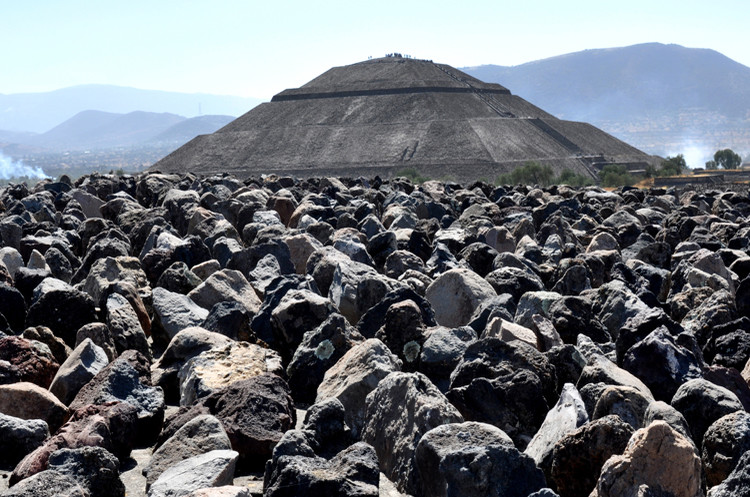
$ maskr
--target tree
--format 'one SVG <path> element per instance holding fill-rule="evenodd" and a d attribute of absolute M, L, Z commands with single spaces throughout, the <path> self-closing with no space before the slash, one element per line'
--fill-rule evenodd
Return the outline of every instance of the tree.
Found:
<path fill-rule="evenodd" d="M 724 149 L 717 151 L 714 155 L 714 160 L 717 165 L 726 169 L 735 169 L 739 167 L 742 162 L 742 158 L 736 153 L 730 149 Z"/>
<path fill-rule="evenodd" d="M 683 170 L 687 168 L 687 165 L 683 154 L 678 154 L 677 156 L 671 157 L 668 156 L 665 160 L 660 163 L 660 170 L 656 173 L 660 176 L 676 176 L 681 174 Z"/>
<path fill-rule="evenodd" d="M 717 164 L 715 160 L 710 160 L 705 163 L 705 169 L 708 170 L 713 170 L 717 169 Z"/>

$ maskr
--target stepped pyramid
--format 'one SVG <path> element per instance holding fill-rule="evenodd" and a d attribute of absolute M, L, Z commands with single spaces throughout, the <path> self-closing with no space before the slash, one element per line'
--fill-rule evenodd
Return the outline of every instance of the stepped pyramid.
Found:
<path fill-rule="evenodd" d="M 596 169 L 606 164 L 624 164 L 633 169 L 642 168 L 655 159 L 589 124 L 560 120 L 512 93 L 501 85 L 485 83 L 449 66 L 428 61 L 397 57 L 386 57 L 331 69 L 299 88 L 285 90 L 212 134 L 197 137 L 155 164 L 151 169 L 166 172 L 192 172 L 203 175 L 227 172 L 239 177 L 272 173 L 293 176 L 390 176 L 411 167 L 429 177 L 466 181 L 482 178 L 491 179 L 531 160 L 550 165 L 558 172 L 566 168 L 595 178 Z"/>

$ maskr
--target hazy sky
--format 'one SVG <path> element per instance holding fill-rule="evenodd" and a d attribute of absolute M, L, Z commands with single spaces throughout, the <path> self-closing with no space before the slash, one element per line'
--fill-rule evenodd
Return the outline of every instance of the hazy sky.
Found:
<path fill-rule="evenodd" d="M 750 65 L 750 4 L 745 0 L 631 0 L 617 3 L 604 0 L 450 1 L 434 0 L 427 2 L 380 0 L 376 2 L 341 1 L 167 0 L 93 1 L 75 0 L 0 0 L 0 93 L 38 92 L 86 83 L 106 83 L 147 89 L 224 94 L 267 98 L 286 88 L 298 87 L 332 66 L 349 64 L 394 51 L 459 67 L 483 64 L 515 65 L 533 60 L 591 48 L 615 47 L 654 41 L 714 49 L 745 65 Z"/>

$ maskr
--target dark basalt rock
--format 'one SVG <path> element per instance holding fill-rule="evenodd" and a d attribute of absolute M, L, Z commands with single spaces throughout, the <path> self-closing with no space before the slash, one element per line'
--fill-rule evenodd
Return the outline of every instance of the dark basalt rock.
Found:
<path fill-rule="evenodd" d="M 683 414 L 689 425 L 695 444 L 700 450 L 704 434 L 711 424 L 723 416 L 745 409 L 734 394 L 728 390 L 702 379 L 692 379 L 681 385 L 671 401 L 671 405 Z"/>
<path fill-rule="evenodd" d="M 183 407 L 166 423 L 157 441 L 157 447 L 173 435 L 181 426 L 194 417 L 201 414 L 212 414 L 221 421 L 230 440 L 233 449 L 240 454 L 240 465 L 245 468 L 260 469 L 271 456 L 274 446 L 278 443 L 284 433 L 295 425 L 296 416 L 288 385 L 275 374 L 263 374 L 252 378 L 236 382 L 227 387 L 202 398 L 191 407 Z"/>
<path fill-rule="evenodd" d="M 63 448 L 52 453 L 49 458 L 49 469 L 72 478 L 92 496 L 111 497 L 122 497 L 126 495 L 125 486 L 119 476 L 119 461 L 103 447 L 82 447 L 80 448 Z"/>
<path fill-rule="evenodd" d="M 622 454 L 634 430 L 630 425 L 623 421 L 617 416 L 612 415 L 604 417 L 586 424 L 559 440 L 555 446 L 552 458 L 551 475 L 560 497 L 576 497 L 589 495 L 596 485 L 602 466 L 613 455 Z"/>
<path fill-rule="evenodd" d="M 706 483 L 709 488 L 719 484 L 726 479 L 735 468 L 743 454 L 750 449 L 750 413 L 738 411 L 718 419 L 707 429 L 703 439 L 702 459 L 706 477 Z"/>
<path fill-rule="evenodd" d="M 18 332 L 23 330 L 26 318 L 26 303 L 23 295 L 15 288 L 5 283 L 0 283 L 0 313 L 6 320 L 10 328 Z"/>
<path fill-rule="evenodd" d="M 624 356 L 622 363 L 623 368 L 629 371 L 643 381 L 649 388 L 657 400 L 670 401 L 679 387 L 688 380 L 702 377 L 702 362 L 688 349 L 677 344 L 677 340 L 669 332 L 665 326 L 661 326 L 631 347 Z"/>
<path fill-rule="evenodd" d="M 548 405 L 544 398 L 542 383 L 537 375 L 526 368 L 502 373 L 490 379 L 482 377 L 475 378 L 465 386 L 452 386 L 446 395 L 467 420 L 488 423 L 496 426 L 506 432 L 518 448 L 524 449 L 543 422 L 548 410 Z"/>
<path fill-rule="evenodd" d="M 503 432 L 491 426 L 480 423 L 467 422 L 442 425 L 431 430 L 424 435 L 417 446 L 416 462 L 422 484 L 420 495 L 442 496 L 457 495 L 524 496 L 531 495 L 546 485 L 544 475 L 535 465 L 532 458 L 518 451 Z"/>
<path fill-rule="evenodd" d="M 256 337 L 251 329 L 250 324 L 254 315 L 247 310 L 246 306 L 236 301 L 224 301 L 216 304 L 212 307 L 202 326 L 207 330 L 222 334 L 234 340 L 240 340 L 254 342 Z"/>
<path fill-rule="evenodd" d="M 416 304 L 421 312 L 421 320 L 425 327 L 436 326 L 435 316 L 432 307 L 428 301 L 413 290 L 409 288 L 400 287 L 386 294 L 379 302 L 364 313 L 357 324 L 357 328 L 362 335 L 366 338 L 374 338 L 379 329 L 386 323 L 386 314 L 389 308 L 395 304 L 406 301 L 411 301 Z"/>
<path fill-rule="evenodd" d="M 59 449 L 92 446 L 102 447 L 117 457 L 121 463 L 128 458 L 137 440 L 136 436 L 137 408 L 125 402 L 107 402 L 99 405 L 89 405 L 77 410 L 70 419 L 53 437 L 48 439 L 44 444 L 26 456 L 15 468 L 10 478 L 11 485 L 47 469 L 50 456 Z"/>
<path fill-rule="evenodd" d="M 408 373 L 394 372 L 384 378 L 367 398 L 367 413 L 362 439 L 374 447 L 380 464 L 380 470 L 393 481 L 402 492 L 416 493 L 420 487 L 420 475 L 417 470 L 414 460 L 417 445 L 424 434 L 442 424 L 464 421 L 462 416 L 424 375 L 417 373 Z"/>
<path fill-rule="evenodd" d="M 471 343 L 451 375 L 451 389 L 468 385 L 476 378 L 484 378 L 491 379 L 514 371 L 523 369 L 531 372 L 539 379 L 544 398 L 549 404 L 557 401 L 556 386 L 556 376 L 554 368 L 543 354 L 527 344 L 516 342 L 508 343 L 496 338 L 484 338 Z"/>
<path fill-rule="evenodd" d="M 364 340 L 357 330 L 340 314 L 332 314 L 316 328 L 305 333 L 300 344 L 296 349 L 287 369 L 288 381 L 294 399 L 298 402 L 310 404 L 314 402 L 318 385 L 322 382 L 325 372 L 333 365 L 355 344 Z"/>
<path fill-rule="evenodd" d="M 99 321 L 95 303 L 90 296 L 71 287 L 48 291 L 41 295 L 29 308 L 26 318 L 26 327 L 45 326 L 53 330 L 56 335 L 64 340 L 66 344 L 72 348 L 75 344 L 77 331 L 86 324 Z"/>

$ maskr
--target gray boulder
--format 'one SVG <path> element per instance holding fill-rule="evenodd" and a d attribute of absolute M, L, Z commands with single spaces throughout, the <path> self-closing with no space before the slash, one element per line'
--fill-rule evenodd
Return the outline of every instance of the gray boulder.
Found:
<path fill-rule="evenodd" d="M 0 453 L 0 463 L 10 464 L 14 465 L 39 446 L 50 436 L 48 425 L 44 420 L 38 419 L 30 419 L 28 420 L 0 413 L 0 439 L 3 440 L 3 449 Z"/>
<path fill-rule="evenodd" d="M 708 488 L 719 484 L 725 480 L 735 468 L 743 454 L 750 449 L 750 414 L 742 410 L 717 419 L 706 431 L 703 438 L 702 459 Z"/>
<path fill-rule="evenodd" d="M 451 405 L 442 393 L 422 373 L 408 373 L 394 372 L 382 380 L 374 391 L 367 396 L 366 420 L 362 436 L 362 440 L 372 445 L 377 453 L 381 471 L 393 481 L 401 491 L 416 494 L 420 486 L 420 477 L 415 467 L 414 458 L 418 442 L 425 433 L 439 425 L 465 421 L 457 409 Z"/>
<path fill-rule="evenodd" d="M 212 415 L 206 414 L 197 416 L 184 425 L 171 437 L 155 450 L 151 458 L 143 470 L 143 474 L 146 478 L 146 486 L 147 490 L 165 470 L 177 463 L 190 457 L 216 450 L 231 450 L 231 443 L 220 421 Z"/>
<path fill-rule="evenodd" d="M 332 366 L 349 350 L 355 345 L 364 341 L 364 337 L 340 314 L 334 313 L 316 328 L 305 333 L 300 344 L 296 349 L 287 369 L 288 382 L 295 400 L 304 403 L 313 403 L 315 399 L 317 388 L 323 380 L 326 372 Z"/>
<path fill-rule="evenodd" d="M 511 439 L 500 429 L 488 424 L 475 422 L 445 424 L 428 431 L 420 440 L 417 446 L 415 460 L 421 483 L 420 495 L 442 496 L 455 495 L 512 495 L 504 493 L 506 485 L 522 487 L 511 475 L 506 473 L 508 456 L 522 457 L 514 447 Z M 513 448 L 515 453 L 495 450 L 500 447 Z M 465 464 L 468 457 L 474 457 L 475 464 Z M 527 459 L 526 469 L 533 468 L 533 462 Z M 495 481 L 496 475 L 502 479 Z M 528 475 L 518 475 L 522 478 Z"/>
<path fill-rule="evenodd" d="M 307 289 L 292 289 L 285 294 L 277 305 L 271 312 L 274 337 L 283 356 L 287 361 L 291 358 L 302 341 L 306 332 L 315 329 L 337 311 L 329 299 Z"/>
<path fill-rule="evenodd" d="M 346 421 L 355 436 L 359 437 L 366 418 L 366 398 L 378 385 L 380 381 L 391 373 L 401 369 L 401 362 L 379 339 L 368 339 L 362 343 L 354 346 L 331 367 L 325 372 L 323 380 L 317 390 L 316 403 L 329 399 L 338 399 L 346 409 Z"/>
<path fill-rule="evenodd" d="M 596 403 L 593 412 L 592 419 L 598 419 L 613 414 L 617 415 L 624 421 L 631 425 L 636 430 L 645 426 L 644 422 L 645 414 L 652 400 L 644 396 L 641 392 L 634 388 L 625 386 L 617 385 L 619 386 L 608 386 L 602 390 Z"/>
<path fill-rule="evenodd" d="M 153 289 L 153 300 L 154 318 L 153 337 L 155 341 L 166 344 L 180 331 L 186 328 L 202 325 L 208 315 L 209 311 L 197 304 L 187 296 L 179 294 L 158 287 Z"/>
<path fill-rule="evenodd" d="M 398 282 L 380 274 L 369 265 L 346 259 L 337 258 L 335 267 L 329 288 L 328 297 L 341 314 L 345 316 L 351 324 L 356 324 L 364 313 L 382 300 L 385 295 L 399 286 Z"/>
<path fill-rule="evenodd" d="M 223 269 L 212 274 L 203 282 L 187 295 L 194 302 L 205 309 L 211 309 L 216 303 L 226 301 L 236 301 L 241 303 L 246 307 L 248 311 L 254 314 L 258 312 L 261 302 L 254 290 L 243 274 L 239 271 L 230 269 Z"/>
<path fill-rule="evenodd" d="M 106 307 L 107 315 L 106 322 L 114 341 L 117 352 L 121 353 L 127 350 L 132 349 L 137 350 L 146 357 L 151 358 L 151 350 L 143 328 L 136 312 L 129 301 L 126 297 L 117 293 L 112 293 L 106 300 Z"/>
<path fill-rule="evenodd" d="M 49 390 L 65 404 L 69 404 L 81 388 L 109 363 L 107 356 L 103 349 L 95 344 L 89 337 L 75 347 L 72 353 L 60 367 L 51 384 Z"/>
<path fill-rule="evenodd" d="M 474 312 L 483 300 L 494 297 L 496 293 L 494 289 L 489 283 L 474 272 L 467 269 L 453 269 L 442 274 L 430 284 L 425 293 L 427 299 L 435 311 L 435 317 L 439 325 L 450 327 L 459 327 L 469 323 Z"/>
<path fill-rule="evenodd" d="M 192 491 L 208 487 L 215 487 L 232 484 L 239 454 L 232 450 L 215 450 L 188 458 L 172 466 L 162 473 L 149 489 L 147 497 L 179 497 L 189 495 Z"/>
<path fill-rule="evenodd" d="M 80 390 L 70 405 L 71 410 L 79 409 L 91 404 L 101 404 L 112 401 L 126 402 L 137 408 L 137 430 L 142 442 L 149 442 L 154 439 L 159 432 L 163 421 L 166 407 L 162 388 L 151 386 L 150 370 L 146 359 L 136 351 L 127 351 L 103 369 Z"/>
<path fill-rule="evenodd" d="M 70 477 L 77 481 L 89 496 L 106 497 L 124 497 L 126 493 L 125 486 L 120 478 L 119 473 L 120 464 L 117 458 L 104 448 L 95 446 L 93 447 L 65 448 L 53 452 L 49 458 L 49 469 Z"/>
<path fill-rule="evenodd" d="M 743 406 L 735 394 L 728 390 L 703 379 L 694 379 L 686 382 L 676 392 L 670 404 L 683 415 L 689 425 L 693 440 L 698 448 L 702 447 L 703 436 L 709 426 L 722 417 L 737 411 L 744 411 Z"/>
<path fill-rule="evenodd" d="M 198 399 L 238 381 L 250 378 L 261 374 L 268 373 L 283 375 L 283 370 L 279 354 L 273 350 L 245 342 L 234 342 L 222 347 L 214 347 L 195 356 L 186 362 L 180 369 L 178 376 L 180 391 L 180 406 L 190 406 Z"/>
<path fill-rule="evenodd" d="M 221 334 L 209 331 L 198 326 L 183 329 L 175 335 L 160 358 L 152 367 L 152 374 L 153 384 L 162 388 L 168 402 L 179 403 L 179 386 L 178 373 L 181 367 L 190 359 L 215 347 L 221 348 L 232 343 L 231 339 Z"/>
<path fill-rule="evenodd" d="M 88 493 L 83 489 L 76 480 L 71 477 L 52 470 L 46 470 L 35 474 L 28 478 L 23 480 L 1 494 L 4 497 L 89 497 Z"/>
<path fill-rule="evenodd" d="M 365 443 L 359 441 L 327 460 L 309 453 L 304 454 L 288 454 L 286 450 L 279 451 L 268 464 L 264 481 L 264 497 L 293 497 L 303 495 L 324 495 L 332 497 L 379 497 L 379 484 L 380 476 L 377 457 L 372 447 Z"/>
<path fill-rule="evenodd" d="M 539 429 L 527 446 L 524 453 L 533 459 L 537 467 L 542 469 L 548 477 L 551 469 L 553 451 L 556 443 L 567 434 L 572 432 L 589 421 L 583 400 L 573 384 L 567 383 L 563 388 L 559 401 L 548 413 L 544 421 Z"/>

